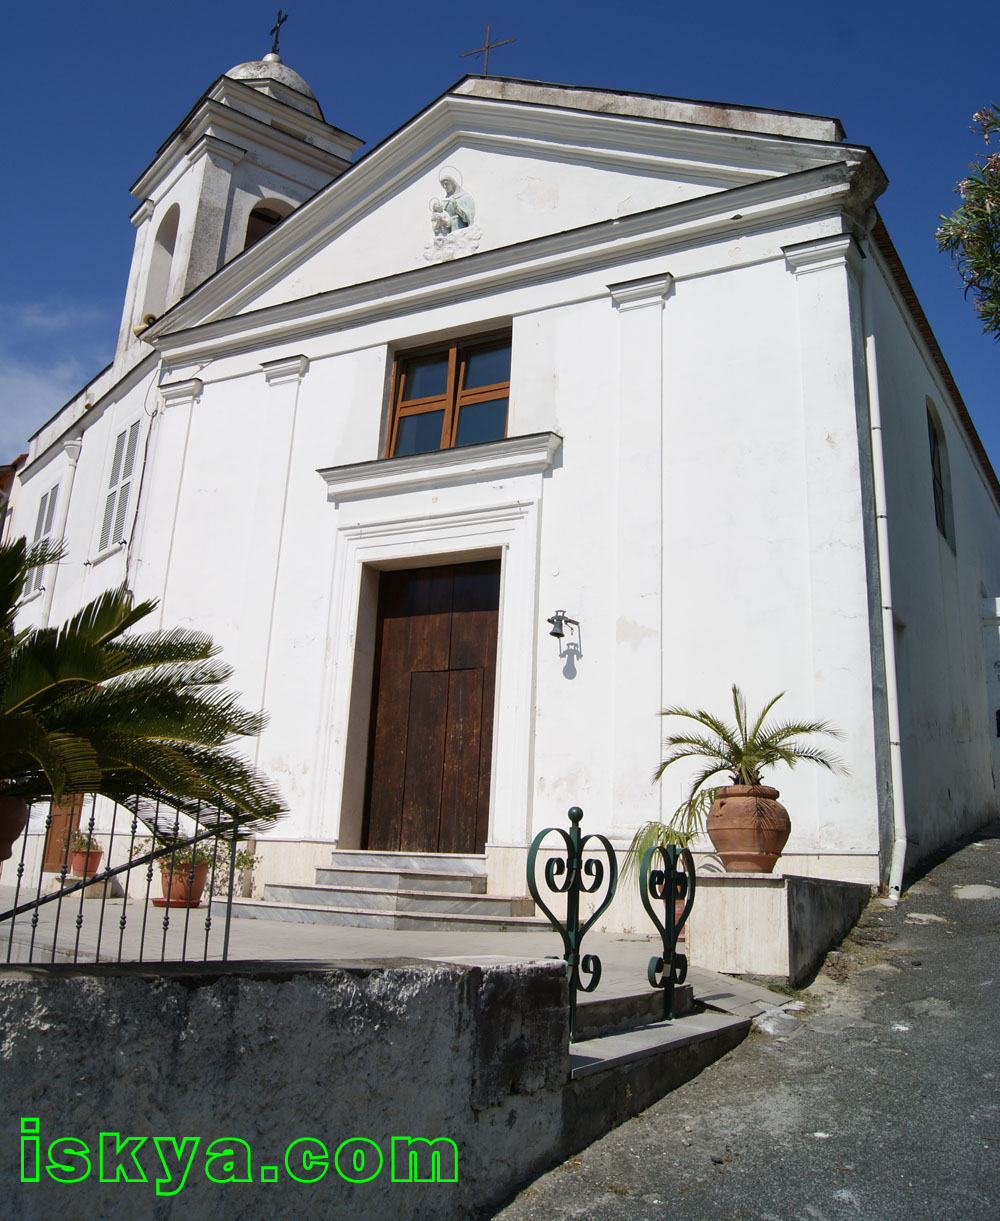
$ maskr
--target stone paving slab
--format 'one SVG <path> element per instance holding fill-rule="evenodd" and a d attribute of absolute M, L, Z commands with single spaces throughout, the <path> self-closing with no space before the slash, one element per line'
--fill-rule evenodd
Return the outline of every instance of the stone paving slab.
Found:
<path fill-rule="evenodd" d="M 749 1026 L 749 1020 L 722 1014 L 707 1012 L 689 1015 L 672 1022 L 664 1021 L 644 1026 L 638 1029 L 571 1044 L 570 1053 L 571 1078 L 577 1078 L 632 1062 L 645 1059 L 650 1055 L 682 1047 L 727 1030 Z"/>
<path fill-rule="evenodd" d="M 398 930 L 232 919 L 228 959 L 328 962 L 350 959 L 412 958 L 479 964 L 561 957 L 561 939 L 553 932 L 449 932 L 437 930 Z M 600 956 L 603 972 L 595 999 L 632 995 L 645 988 L 648 961 L 661 950 L 658 938 L 593 932 L 585 940 L 585 951 Z M 751 1017 L 788 999 L 765 988 L 692 966 L 687 975 L 698 999 L 713 1009 L 741 1017 Z M 189 955 L 204 956 L 206 907 L 185 912 L 173 910 L 167 937 L 166 959 L 179 957 L 186 922 Z M 122 955 L 124 961 L 138 961 L 144 903 L 132 900 L 128 904 Z M 85 901 L 79 939 L 80 961 L 93 961 L 101 902 Z M 146 938 L 142 959 L 158 962 L 162 953 L 164 909 L 146 908 Z M 102 959 L 117 957 L 122 901 L 106 903 L 101 948 Z M 65 944 L 70 960 L 76 937 L 75 921 L 80 905 L 78 896 L 64 901 L 60 924 L 60 948 Z M 41 908 L 36 940 L 35 961 L 49 959 L 55 904 Z M 208 957 L 212 962 L 221 959 L 224 919 L 213 916 Z M 31 936 L 29 916 L 21 916 L 15 928 L 15 943 L 24 945 Z M 0 913 L 12 905 L 14 887 L 0 885 Z M 9 929 L 0 924 L 0 963 L 6 961 Z M 68 961 L 61 951 L 56 960 Z"/>

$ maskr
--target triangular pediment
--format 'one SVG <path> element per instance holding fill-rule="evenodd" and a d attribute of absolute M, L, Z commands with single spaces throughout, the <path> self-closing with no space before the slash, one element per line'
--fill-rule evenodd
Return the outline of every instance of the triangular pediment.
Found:
<path fill-rule="evenodd" d="M 255 311 L 476 254 L 522 244 L 838 162 L 860 161 L 866 150 L 840 143 L 837 121 L 765 112 L 725 111 L 703 104 L 467 78 L 386 140 L 261 241 L 178 304 L 155 329 L 166 332 Z M 440 180 L 445 166 L 461 181 L 451 196 Z"/>

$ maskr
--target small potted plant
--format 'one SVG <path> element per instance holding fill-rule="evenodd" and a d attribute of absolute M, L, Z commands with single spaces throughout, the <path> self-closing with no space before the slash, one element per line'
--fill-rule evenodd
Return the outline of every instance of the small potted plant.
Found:
<path fill-rule="evenodd" d="M 100 871 L 100 865 L 104 850 L 97 839 L 92 834 L 75 830 L 66 835 L 63 842 L 69 853 L 72 876 L 92 878 Z"/>
<path fill-rule="evenodd" d="M 655 843 L 687 845 L 696 833 L 706 830 L 727 872 L 771 873 L 791 831 L 787 811 L 777 802 L 778 790 L 763 783 L 762 771 L 782 762 L 791 768 L 804 759 L 838 773 L 845 770 L 840 759 L 822 748 L 798 740 L 815 735 L 841 736 L 827 721 L 772 723 L 766 718 L 784 692 L 772 698 L 753 721 L 748 715 L 746 701 L 738 686 L 732 686 L 735 720 L 732 725 L 703 709 L 691 710 L 677 706 L 664 709 L 660 715 L 685 718 L 698 728 L 666 737 L 664 744 L 668 752 L 654 774 L 655 783 L 669 766 L 683 759 L 702 759 L 707 763 L 693 780 L 688 796 L 667 823 L 647 823 L 635 833 L 625 863 L 635 869 L 647 849 Z M 706 783 L 720 773 L 729 773 L 731 785 L 709 788 Z"/>
<path fill-rule="evenodd" d="M 157 906 L 184 907 L 199 907 L 210 869 L 215 865 L 216 883 L 228 869 L 230 858 L 230 842 L 225 840 L 206 839 L 194 844 L 181 842 L 172 853 L 158 859 L 164 897 L 151 900 Z M 238 872 L 254 867 L 259 861 L 248 848 L 239 848 L 235 855 L 235 867 Z M 158 846 L 166 846 L 169 841 L 161 840 Z"/>

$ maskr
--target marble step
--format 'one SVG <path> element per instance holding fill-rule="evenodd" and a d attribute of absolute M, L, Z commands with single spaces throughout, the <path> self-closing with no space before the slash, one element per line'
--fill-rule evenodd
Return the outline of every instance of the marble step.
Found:
<path fill-rule="evenodd" d="M 232 907 L 233 917 L 358 927 L 369 927 L 402 930 L 465 932 L 537 932 L 549 930 L 550 926 L 544 918 L 521 916 L 504 917 L 419 911 L 399 911 L 336 907 L 319 904 L 281 903 L 235 898 Z M 213 900 L 213 914 L 225 917 L 225 900 Z"/>
<path fill-rule="evenodd" d="M 576 1042 L 570 1045 L 570 1073 L 573 1080 L 629 1066 L 642 1068 L 650 1059 L 675 1056 L 677 1052 L 685 1051 L 685 1069 L 694 1068 L 694 1072 L 685 1072 L 685 1080 L 739 1043 L 749 1031 L 752 1020 L 725 1014 L 705 1012 L 678 1018 L 671 1022 L 662 1021 L 624 1032 Z"/>
<path fill-rule="evenodd" d="M 423 873 L 469 874 L 486 877 L 486 855 L 460 855 L 405 852 L 381 852 L 362 850 L 334 849 L 331 864 L 333 868 L 352 867 L 378 870 Z"/>
<path fill-rule="evenodd" d="M 467 894 L 484 894 L 486 890 L 486 877 L 467 873 L 421 872 L 367 868 L 354 866 L 317 867 L 315 884 L 324 886 L 358 888 L 388 891 L 428 891 Z"/>
<path fill-rule="evenodd" d="M 578 1040 L 590 1040 L 635 1029 L 643 1026 L 664 1022 L 664 996 L 661 990 L 650 987 L 629 995 L 600 997 L 600 986 L 594 995 L 579 994 L 577 1005 L 576 1032 Z M 692 984 L 674 985 L 674 1019 L 688 1016 L 696 1010 Z"/>
<path fill-rule="evenodd" d="M 448 891 L 379 889 L 363 887 L 271 883 L 265 886 L 263 896 L 265 902 L 297 905 L 320 906 L 387 912 L 422 912 L 426 913 L 492 916 L 502 919 L 513 916 L 534 916 L 536 907 L 531 899 L 472 893 L 456 893 Z"/>

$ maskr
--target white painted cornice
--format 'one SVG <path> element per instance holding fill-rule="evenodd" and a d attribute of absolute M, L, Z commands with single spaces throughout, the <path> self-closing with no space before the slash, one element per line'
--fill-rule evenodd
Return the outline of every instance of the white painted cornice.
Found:
<path fill-rule="evenodd" d="M 191 405 L 201 397 L 203 386 L 201 379 L 193 378 L 176 382 L 159 385 L 159 391 L 165 407 L 176 405 Z"/>
<path fill-rule="evenodd" d="M 332 178 L 342 172 L 349 164 L 346 157 L 306 140 L 302 135 L 290 134 L 262 120 L 208 97 L 197 108 L 180 130 L 169 141 L 130 189 L 136 198 L 156 197 L 174 169 L 186 156 L 202 137 L 213 136 L 233 143 L 254 145 L 283 154 L 317 172 Z M 288 109 L 275 103 L 275 118 L 289 126 Z M 255 98 L 266 97 L 251 90 Z M 304 121 L 307 116 L 292 112 Z"/>
<path fill-rule="evenodd" d="M 295 355 L 263 363 L 261 367 L 268 385 L 279 385 L 289 382 L 300 381 L 308 370 L 310 362 L 305 355 Z"/>
<path fill-rule="evenodd" d="M 553 431 L 508 438 L 503 440 L 415 455 L 397 457 L 317 470 L 328 486 L 328 500 L 340 502 L 381 496 L 392 492 L 413 491 L 467 482 L 481 482 L 503 477 L 543 472 L 550 468 L 563 439 Z"/>
<path fill-rule="evenodd" d="M 615 307 L 621 312 L 656 304 L 662 306 L 672 291 L 674 279 L 670 273 L 664 275 L 647 277 L 641 279 L 609 285 L 609 290 Z"/>
<path fill-rule="evenodd" d="M 155 206 L 154 202 L 146 197 L 133 212 L 130 217 L 131 223 L 137 228 L 152 216 Z"/>
<path fill-rule="evenodd" d="M 220 162 L 233 166 L 239 163 L 246 155 L 247 150 L 211 134 L 206 134 L 200 138 L 187 154 L 188 163 L 193 165 L 207 155 Z"/>
<path fill-rule="evenodd" d="M 856 272 L 865 256 L 856 239 L 851 234 L 841 234 L 783 247 L 782 250 L 790 267 L 797 276 L 826 270 L 836 267 L 848 266 Z"/>
<path fill-rule="evenodd" d="M 268 122 L 275 119 L 300 133 L 300 138 L 307 139 L 318 147 L 348 160 L 365 141 L 329 123 L 319 115 L 311 115 L 291 105 L 280 97 L 270 95 L 266 90 L 259 90 L 238 79 L 222 75 L 208 91 L 207 98 L 225 104 L 227 108 L 256 118 L 263 114 Z"/>
<path fill-rule="evenodd" d="M 564 159 L 629 171 L 702 181 L 726 189 L 770 177 L 778 177 L 837 162 L 853 166 L 875 160 L 864 147 L 667 123 L 649 118 L 602 114 L 450 94 L 438 100 L 301 207 L 267 239 L 266 250 L 256 250 L 230 264 L 189 297 L 201 320 L 246 309 L 265 291 L 410 182 L 433 169 L 462 144 L 502 154 Z M 878 180 L 886 180 L 875 162 Z"/>
<path fill-rule="evenodd" d="M 528 283 L 608 267 L 705 242 L 731 231 L 737 216 L 740 234 L 781 223 L 838 211 L 852 192 L 852 168 L 841 163 L 713 194 L 512 245 L 295 300 L 256 311 L 202 322 L 194 307 L 206 301 L 200 292 L 186 298 L 144 332 L 143 339 L 155 345 L 175 365 L 198 362 L 275 343 L 292 343 L 316 334 L 358 326 L 385 317 L 493 294 Z M 246 253 L 252 257 L 263 242 Z M 194 325 L 181 329 L 189 318 Z M 221 287 L 219 274 L 214 287 Z"/>
<path fill-rule="evenodd" d="M 79 423 L 82 434 L 101 418 L 109 404 L 121 398 L 131 388 L 149 374 L 158 360 L 158 354 L 151 352 L 119 376 L 115 377 L 113 364 L 108 366 L 92 379 L 33 434 L 29 441 L 29 459 L 18 475 L 23 479 L 51 460 L 55 453 L 56 448 Z"/>

